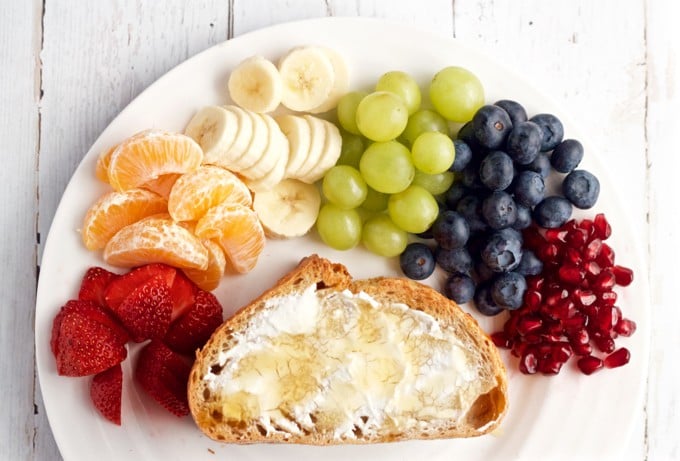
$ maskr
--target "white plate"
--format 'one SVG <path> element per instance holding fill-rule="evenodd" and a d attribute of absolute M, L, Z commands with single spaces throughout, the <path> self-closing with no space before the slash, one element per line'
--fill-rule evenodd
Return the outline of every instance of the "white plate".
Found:
<path fill-rule="evenodd" d="M 159 460 L 272 459 L 285 460 L 320 459 L 327 460 L 364 459 L 488 460 L 527 459 L 617 459 L 626 446 L 634 419 L 642 417 L 642 393 L 648 349 L 648 299 L 636 231 L 642 225 L 628 222 L 616 197 L 616 189 L 625 186 L 611 181 L 596 155 L 596 149 L 584 142 L 587 153 L 583 165 L 599 176 L 603 190 L 596 211 L 605 210 L 615 230 L 611 240 L 621 263 L 637 270 L 638 277 L 631 288 L 618 290 L 623 313 L 637 321 L 638 331 L 633 337 L 618 341 L 633 351 L 630 365 L 585 377 L 568 365 L 558 377 L 522 376 L 507 351 L 502 352 L 509 366 L 510 411 L 498 432 L 475 439 L 408 442 L 367 446 L 316 447 L 268 445 L 237 446 L 216 444 L 201 434 L 189 416 L 178 420 L 140 392 L 131 379 L 131 360 L 124 361 L 123 424 L 121 428 L 102 419 L 89 401 L 89 379 L 59 377 L 48 345 L 52 320 L 59 307 L 68 299 L 76 297 L 81 276 L 88 266 L 104 264 L 99 253 L 85 251 L 78 230 L 86 209 L 108 188 L 94 178 L 94 168 L 99 151 L 146 127 L 181 131 L 195 110 L 204 105 L 227 102 L 224 90 L 227 74 L 241 59 L 257 53 L 275 60 L 293 46 L 312 43 L 330 46 L 346 56 L 352 70 L 352 88 L 370 88 L 381 73 L 396 69 L 408 71 L 425 87 L 434 73 L 445 66 L 458 65 L 472 70 L 483 82 L 489 101 L 507 97 L 522 102 L 530 113 L 550 112 L 562 117 L 567 135 L 584 140 L 562 109 L 536 91 L 529 82 L 455 40 L 435 36 L 403 26 L 373 20 L 329 18 L 284 24 L 247 34 L 207 50 L 173 69 L 136 98 L 107 128 L 86 155 L 70 181 L 56 213 L 44 251 L 36 307 L 36 344 L 37 366 L 46 409 L 56 441 L 65 460 Z M 225 278 L 216 293 L 229 314 L 261 292 L 296 264 L 302 256 L 315 252 L 347 265 L 356 277 L 399 274 L 395 262 L 376 257 L 360 249 L 344 252 L 331 251 L 312 236 L 290 241 L 269 241 L 257 269 L 245 276 Z M 480 319 L 487 332 L 499 325 L 500 319 Z M 135 347 L 129 353 L 134 360 Z"/>

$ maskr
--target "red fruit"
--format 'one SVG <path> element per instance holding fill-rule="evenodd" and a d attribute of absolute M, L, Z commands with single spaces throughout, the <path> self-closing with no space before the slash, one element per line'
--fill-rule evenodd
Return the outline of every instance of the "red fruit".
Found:
<path fill-rule="evenodd" d="M 610 225 L 606 219 L 604 214 L 601 213 L 596 215 L 593 223 L 595 236 L 600 239 L 605 240 L 610 237 L 612 230 Z"/>
<path fill-rule="evenodd" d="M 491 334 L 491 338 L 495 345 L 500 348 L 510 349 L 512 346 L 512 342 L 503 331 Z"/>
<path fill-rule="evenodd" d="M 600 266 L 602 268 L 608 268 L 613 266 L 615 262 L 615 253 L 613 249 L 608 245 L 603 243 L 601 248 L 600 253 L 596 259 L 596 261 Z"/>
<path fill-rule="evenodd" d="M 631 284 L 633 280 L 633 272 L 631 269 L 621 266 L 617 265 L 612 267 L 612 271 L 615 277 L 616 284 L 622 286 L 627 286 Z"/>
<path fill-rule="evenodd" d="M 589 279 L 595 279 L 597 275 L 599 275 L 601 271 L 600 265 L 595 261 L 588 261 L 583 265 L 586 275 Z"/>
<path fill-rule="evenodd" d="M 156 401 L 169 411 L 177 416 L 186 416 L 189 412 L 187 397 L 187 385 L 191 366 L 184 357 L 174 352 L 161 342 L 154 340 L 145 346 L 139 353 L 135 371 L 135 378 L 146 392 Z"/>
<path fill-rule="evenodd" d="M 558 273 L 559 279 L 563 282 L 568 284 L 575 285 L 579 284 L 585 276 L 585 272 L 579 268 L 575 266 L 571 265 L 563 265 L 559 267 Z"/>
<path fill-rule="evenodd" d="M 581 248 L 586 242 L 588 238 L 588 232 L 579 228 L 571 230 L 567 235 L 566 240 L 567 245 L 573 248 Z"/>
<path fill-rule="evenodd" d="M 199 348 L 203 346 L 216 328 L 222 324 L 223 320 L 223 309 L 216 297 L 210 292 L 199 290 L 195 296 L 195 303 L 184 315 L 173 322 L 170 326 L 164 340 L 167 345 L 176 352 L 192 354 Z"/>
<path fill-rule="evenodd" d="M 605 269 L 597 276 L 592 286 L 593 290 L 597 292 L 601 292 L 608 291 L 612 289 L 616 283 L 616 280 L 613 271 L 610 269 Z"/>
<path fill-rule="evenodd" d="M 108 307 L 115 311 L 125 298 L 139 286 L 151 278 L 159 276 L 164 278 L 167 286 L 172 286 L 177 272 L 174 268 L 164 264 L 156 263 L 138 267 L 127 273 L 118 277 L 110 283 L 105 292 L 105 300 Z"/>
<path fill-rule="evenodd" d="M 630 352 L 625 347 L 617 350 L 612 353 L 605 358 L 604 363 L 605 367 L 610 368 L 614 368 L 622 366 L 626 364 L 630 361 Z"/>
<path fill-rule="evenodd" d="M 605 336 L 597 335 L 592 338 L 596 347 L 602 352 L 606 353 L 610 353 L 614 351 L 615 347 L 615 343 L 612 338 Z"/>
<path fill-rule="evenodd" d="M 564 243 L 567 236 L 567 231 L 563 229 L 557 229 L 553 228 L 551 229 L 547 229 L 545 233 L 545 238 L 548 242 L 555 243 Z"/>
<path fill-rule="evenodd" d="M 196 287 L 181 271 L 178 271 L 170 288 L 170 295 L 173 305 L 171 319 L 173 321 L 181 316 L 194 304 Z"/>
<path fill-rule="evenodd" d="M 96 302 L 99 306 L 106 306 L 104 295 L 106 289 L 110 282 L 119 276 L 118 275 L 100 267 L 90 267 L 86 272 L 82 280 L 78 296 L 79 300 Z"/>
<path fill-rule="evenodd" d="M 123 379 L 122 372 L 122 368 L 119 364 L 95 375 L 91 383 L 90 390 L 90 395 L 94 405 L 105 418 L 118 425 L 121 425 L 121 417 L 122 383 Z"/>
<path fill-rule="evenodd" d="M 636 324 L 634 321 L 627 319 L 623 318 L 615 325 L 614 330 L 622 336 L 626 336 L 626 337 L 630 336 L 635 332 L 636 328 Z"/>
<path fill-rule="evenodd" d="M 583 254 L 584 259 L 591 261 L 596 259 L 599 255 L 602 250 L 603 244 L 600 239 L 592 239 L 587 245 L 584 249 Z"/>
<path fill-rule="evenodd" d="M 584 374 L 589 375 L 593 373 L 598 370 L 603 368 L 603 361 L 596 357 L 589 355 L 580 358 L 577 362 L 577 366 Z"/>
<path fill-rule="evenodd" d="M 517 330 L 519 334 L 523 336 L 541 329 L 543 322 L 540 318 L 535 317 L 531 316 L 524 316 L 519 319 L 517 326 Z"/>
<path fill-rule="evenodd" d="M 151 278 L 135 288 L 114 310 L 115 313 L 130 333 L 133 341 L 138 342 L 148 339 L 161 339 L 167 331 L 170 323 L 173 306 L 169 288 L 164 275 L 159 275 Z"/>
<path fill-rule="evenodd" d="M 533 352 L 526 352 L 520 359 L 519 369 L 522 373 L 527 374 L 535 374 L 539 365 L 538 360 Z"/>
<path fill-rule="evenodd" d="M 542 296 L 540 292 L 534 290 L 530 290 L 525 293 L 524 301 L 524 305 L 528 308 L 533 310 L 539 307 L 541 302 Z"/>

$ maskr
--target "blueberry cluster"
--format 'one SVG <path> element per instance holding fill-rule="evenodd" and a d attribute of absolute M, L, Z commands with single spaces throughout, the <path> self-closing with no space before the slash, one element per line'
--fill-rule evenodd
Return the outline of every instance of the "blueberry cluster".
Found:
<path fill-rule="evenodd" d="M 558 228 L 570 219 L 573 206 L 584 209 L 591 208 L 599 196 L 599 180 L 589 172 L 576 169 L 583 158 L 584 150 L 580 141 L 564 138 L 562 122 L 552 114 L 539 114 L 529 118 L 524 107 L 515 101 L 501 100 L 494 104 L 481 107 L 470 121 L 461 128 L 455 141 L 455 160 L 450 170 L 456 173 L 458 178 L 444 196 L 440 214 L 430 230 L 419 237 L 434 239 L 437 244 L 434 250 L 421 243 L 413 243 L 406 248 L 399 261 L 406 276 L 416 279 L 429 277 L 437 264 L 450 274 L 445 286 L 445 294 L 460 304 L 474 299 L 477 309 L 484 315 L 496 315 L 504 309 L 516 309 L 521 306 L 526 288 L 525 276 L 542 272 L 542 263 L 531 250 L 524 250 L 521 231 L 534 223 L 543 228 Z M 562 195 L 547 195 L 545 182 L 552 170 L 563 174 Z"/>

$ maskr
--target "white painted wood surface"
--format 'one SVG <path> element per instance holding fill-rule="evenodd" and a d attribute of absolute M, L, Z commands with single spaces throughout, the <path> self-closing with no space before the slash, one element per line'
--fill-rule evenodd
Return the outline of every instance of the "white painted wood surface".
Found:
<path fill-rule="evenodd" d="M 407 23 L 438 34 L 464 39 L 519 72 L 560 102 L 599 149 L 598 155 L 612 165 L 621 196 L 649 262 L 649 272 L 636 274 L 652 281 L 653 330 L 646 406 L 628 443 L 626 460 L 680 460 L 680 401 L 677 396 L 680 311 L 674 303 L 672 281 L 678 259 L 676 239 L 680 221 L 673 198 L 680 166 L 674 140 L 680 130 L 680 36 L 674 23 L 680 15 L 678 3 L 664 0 L 598 1 L 424 0 L 420 2 L 388 0 L 209 0 L 191 1 L 111 0 L 83 3 L 76 0 L 0 0 L 0 153 L 4 166 L 0 171 L 3 274 L 0 278 L 0 390 L 0 460 L 60 460 L 46 419 L 33 366 L 33 316 L 37 269 L 41 248 L 60 197 L 75 167 L 101 131 L 137 94 L 172 67 L 200 51 L 233 36 L 288 20 L 327 16 L 369 16 Z"/>

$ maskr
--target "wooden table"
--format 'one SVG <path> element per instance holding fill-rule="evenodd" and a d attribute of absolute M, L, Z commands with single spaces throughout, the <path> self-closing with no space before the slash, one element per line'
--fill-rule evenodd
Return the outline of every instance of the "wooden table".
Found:
<path fill-rule="evenodd" d="M 411 24 L 432 32 L 467 41 L 530 79 L 565 107 L 599 149 L 598 155 L 610 165 L 648 266 L 636 275 L 650 279 L 653 314 L 651 355 L 644 412 L 640 413 L 632 438 L 627 443 L 625 460 L 680 460 L 680 401 L 677 397 L 680 314 L 667 275 L 673 274 L 679 260 L 675 238 L 680 221 L 675 194 L 680 167 L 677 138 L 680 131 L 680 36 L 675 23 L 680 16 L 678 2 L 664 0 L 570 0 L 527 0 L 522 2 L 474 0 L 354 0 L 295 0 L 281 1 L 249 0 L 143 1 L 3 0 L 0 27 L 0 150 L 3 166 L 0 170 L 3 275 L 0 279 L 0 390 L 0 460 L 61 459 L 45 415 L 34 367 L 33 329 L 35 292 L 43 243 L 63 191 L 76 166 L 102 130 L 142 90 L 175 65 L 210 46 L 249 31 L 290 20 L 328 16 L 369 16 Z"/>

